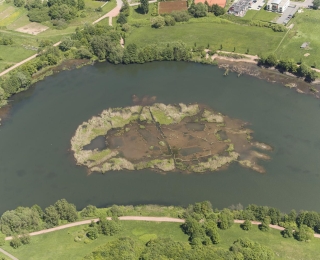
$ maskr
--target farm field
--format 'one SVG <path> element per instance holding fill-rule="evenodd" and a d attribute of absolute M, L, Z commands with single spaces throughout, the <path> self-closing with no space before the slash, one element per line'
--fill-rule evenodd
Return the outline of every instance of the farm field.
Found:
<path fill-rule="evenodd" d="M 162 223 L 138 221 L 122 221 L 123 230 L 120 234 L 111 237 L 109 236 L 100 235 L 97 240 L 90 241 L 87 245 L 83 241 L 75 242 L 74 239 L 78 234 L 83 233 L 84 226 L 80 226 L 54 232 L 32 237 L 31 244 L 16 249 L 10 248 L 8 241 L 5 246 L 1 247 L 15 256 L 19 259 L 27 259 L 40 260 L 44 259 L 48 260 L 65 259 L 81 259 L 96 248 L 110 241 L 120 237 L 128 236 L 143 243 L 145 243 L 153 238 L 171 236 L 175 241 L 188 242 L 188 236 L 182 232 L 179 223 Z M 47 250 L 51 248 L 55 250 Z"/>
<path fill-rule="evenodd" d="M 279 58 L 291 58 L 298 62 L 302 61 L 310 66 L 314 66 L 315 62 L 318 69 L 320 67 L 320 63 L 319 59 L 320 55 L 320 34 L 315 32 L 320 32 L 320 15 L 319 11 L 313 10 L 306 10 L 305 8 L 304 12 L 296 14 L 295 18 L 290 22 L 294 24 L 294 28 L 290 31 L 279 48 L 276 53 Z M 300 46 L 305 42 L 311 43 L 307 49 L 301 49 Z"/>
<path fill-rule="evenodd" d="M 168 2 L 160 2 L 159 5 L 159 14 L 166 14 L 170 13 L 174 11 L 186 11 L 188 9 L 187 5 L 187 1 L 174 1 L 170 2 L 170 1 Z"/>
<path fill-rule="evenodd" d="M 269 28 L 252 27 L 229 23 L 213 23 L 208 21 L 209 16 L 205 18 L 192 19 L 187 23 L 174 25 L 176 26 L 165 27 L 161 29 L 154 29 L 149 26 L 142 27 L 133 29 L 131 34 L 126 39 L 126 44 L 133 43 L 140 45 L 144 45 L 163 42 L 164 43 L 180 40 L 190 46 L 194 46 L 195 42 L 199 46 L 206 46 L 210 43 L 211 49 L 218 49 L 222 43 L 224 51 L 233 51 L 235 47 L 237 53 L 245 53 L 249 47 L 250 51 L 250 54 L 269 53 L 276 49 L 277 46 L 285 34 L 280 32 L 275 33 Z M 195 23 L 192 22 L 196 19 Z"/>

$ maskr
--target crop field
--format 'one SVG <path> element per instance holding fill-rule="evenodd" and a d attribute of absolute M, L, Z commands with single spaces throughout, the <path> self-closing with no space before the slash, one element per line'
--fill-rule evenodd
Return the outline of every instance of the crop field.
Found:
<path fill-rule="evenodd" d="M 159 5 L 159 14 L 166 14 L 170 13 L 174 11 L 183 11 L 187 10 L 187 1 L 170 1 L 166 2 L 160 2 Z"/>
<path fill-rule="evenodd" d="M 219 23 L 206 22 L 211 17 L 205 17 L 204 19 L 198 18 L 196 22 L 192 24 L 193 18 L 189 23 L 177 24 L 174 26 L 166 27 L 159 29 L 155 29 L 150 26 L 146 26 L 133 29 L 132 33 L 126 38 L 126 44 L 131 43 L 142 45 L 162 43 L 166 43 L 180 40 L 190 46 L 194 46 L 194 44 L 205 47 L 209 44 L 211 49 L 215 50 L 220 48 L 222 44 L 222 49 L 226 51 L 234 51 L 238 53 L 245 53 L 249 47 L 249 54 L 270 53 L 275 50 L 277 46 L 285 34 L 281 32 L 273 32 L 272 29 L 239 25 L 231 23 Z"/>
<path fill-rule="evenodd" d="M 294 28 L 290 31 L 279 48 L 276 53 L 279 58 L 291 58 L 298 62 L 304 62 L 310 66 L 314 66 L 316 62 L 316 67 L 320 69 L 320 33 L 316 33 L 320 31 L 320 15 L 319 11 L 313 10 L 306 10 L 305 8 L 304 12 L 296 14 L 295 18 L 290 22 L 294 24 Z M 310 43 L 309 47 L 305 49 L 301 49 L 300 47 L 305 41 Z"/>

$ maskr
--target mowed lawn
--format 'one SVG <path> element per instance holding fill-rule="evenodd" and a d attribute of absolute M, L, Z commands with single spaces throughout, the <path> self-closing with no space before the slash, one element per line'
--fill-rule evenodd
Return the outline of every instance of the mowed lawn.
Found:
<path fill-rule="evenodd" d="M 294 25 L 293 29 L 290 31 L 277 51 L 278 58 L 293 58 L 296 62 L 300 62 L 300 60 L 306 63 L 312 67 L 316 61 L 317 68 L 320 68 L 320 12 L 315 10 L 310 10 L 304 9 L 303 13 L 296 14 L 296 17 L 291 21 Z M 301 49 L 300 46 L 305 42 L 310 42 L 310 48 L 306 49 Z M 306 54 L 311 54 L 308 56 L 303 56 Z"/>
<path fill-rule="evenodd" d="M 263 232 L 259 230 L 257 225 L 253 225 L 251 231 L 245 231 L 241 229 L 239 224 L 234 224 L 230 229 L 226 230 L 218 230 L 221 237 L 221 243 L 218 245 L 226 249 L 238 238 L 248 238 L 263 245 L 267 246 L 273 250 L 277 259 L 306 260 L 312 260 L 319 259 L 320 247 L 320 239 L 315 238 L 310 242 L 300 242 L 292 238 L 283 238 L 281 235 L 279 230 L 270 229 L 268 232 Z"/>
<path fill-rule="evenodd" d="M 153 238 L 171 236 L 174 240 L 188 243 L 188 236 L 183 233 L 179 223 L 164 223 L 137 221 L 122 221 L 123 231 L 116 236 L 111 237 L 102 235 L 99 236 L 97 240 L 91 241 L 87 245 L 83 241 L 77 242 L 73 241 L 77 234 L 82 233 L 85 226 L 80 226 L 54 232 L 32 237 L 31 244 L 23 246 L 17 249 L 10 248 L 8 241 L 2 248 L 21 260 L 27 259 L 40 260 L 73 259 L 71 260 L 83 259 L 83 257 L 91 252 L 96 248 L 110 241 L 120 237 L 128 236 L 144 243 Z"/>
<path fill-rule="evenodd" d="M 249 54 L 269 53 L 275 50 L 277 46 L 285 34 L 281 32 L 274 32 L 270 29 L 250 26 L 245 26 L 229 23 L 224 24 L 208 22 L 198 22 L 196 23 L 191 23 L 177 24 L 174 26 L 169 26 L 159 29 L 155 29 L 150 26 L 145 26 L 138 28 L 134 28 L 129 36 L 126 37 L 126 44 L 133 43 L 137 44 L 139 46 L 150 44 L 166 43 L 179 40 L 186 43 L 187 45 L 192 46 L 196 43 L 197 46 L 202 46 L 206 47 L 209 43 L 211 49 L 219 49 L 221 44 L 224 51 L 233 51 L 235 47 L 237 53 L 245 53 L 249 47 Z"/>

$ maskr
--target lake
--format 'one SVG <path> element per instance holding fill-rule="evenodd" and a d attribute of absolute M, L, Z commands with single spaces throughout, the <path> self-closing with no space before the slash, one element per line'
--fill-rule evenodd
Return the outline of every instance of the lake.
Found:
<path fill-rule="evenodd" d="M 278 84 L 273 84 L 245 75 L 239 77 L 233 73 L 223 77 L 223 71 L 214 66 L 180 62 L 155 62 L 141 65 L 114 65 L 103 63 L 53 75 L 38 83 L 29 90 L 14 97 L 8 115 L 0 129 L 0 213 L 18 206 L 31 206 L 36 203 L 44 208 L 62 197 L 77 205 L 78 210 L 89 204 L 101 206 L 116 204 L 142 204 L 185 205 L 199 201 L 210 200 L 215 208 L 221 208 L 240 203 L 245 206 L 251 203 L 276 207 L 288 212 L 291 208 L 320 211 L 318 200 L 320 193 L 320 101 L 307 95 L 299 94 Z M 109 172 L 103 175 L 98 173 L 89 175 L 84 167 L 76 166 L 70 148 L 70 140 L 79 125 L 93 116 L 110 107 L 132 106 L 132 94 L 142 97 L 146 95 L 157 97 L 156 101 L 167 104 L 196 102 L 207 105 L 213 109 L 231 117 L 240 119 L 249 123 L 248 128 L 254 130 L 253 139 L 272 145 L 271 160 L 259 163 L 267 170 L 264 175 L 234 164 L 221 171 L 202 174 L 188 174 L 174 173 L 160 174 L 150 170 Z"/>

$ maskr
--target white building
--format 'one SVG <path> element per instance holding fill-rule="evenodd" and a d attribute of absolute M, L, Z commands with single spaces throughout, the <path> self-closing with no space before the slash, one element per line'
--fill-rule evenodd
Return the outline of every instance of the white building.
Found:
<path fill-rule="evenodd" d="M 290 3 L 290 0 L 269 0 L 267 4 L 267 10 L 275 12 L 283 13 L 286 10 Z"/>

